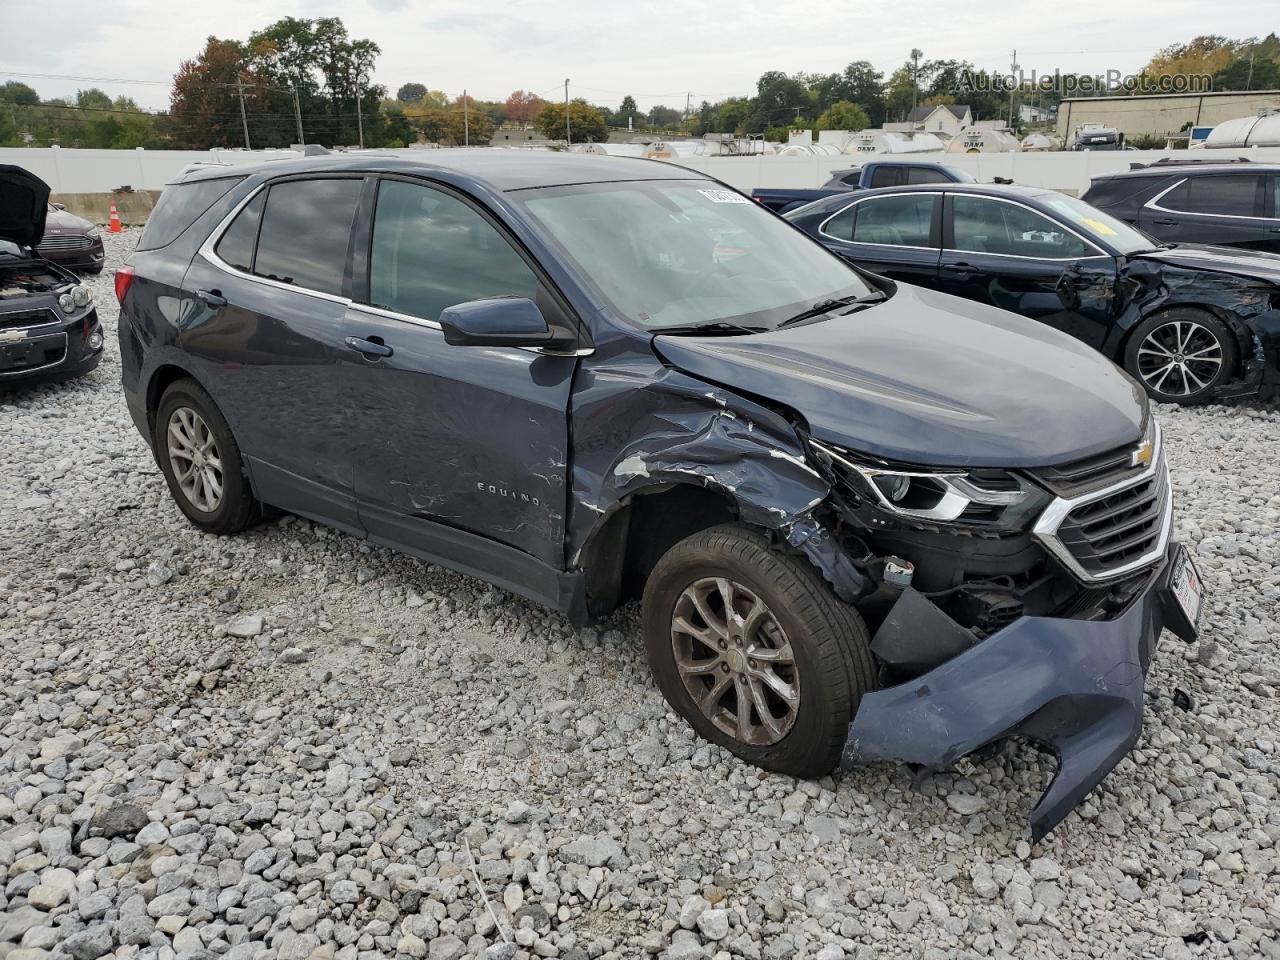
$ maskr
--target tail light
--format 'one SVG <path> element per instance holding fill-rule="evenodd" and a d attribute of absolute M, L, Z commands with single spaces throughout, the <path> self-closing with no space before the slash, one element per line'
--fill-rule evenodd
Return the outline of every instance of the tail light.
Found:
<path fill-rule="evenodd" d="M 135 270 L 130 266 L 125 265 L 118 268 L 115 273 L 114 280 L 115 294 L 119 303 L 123 305 L 129 289 L 135 277 Z"/>

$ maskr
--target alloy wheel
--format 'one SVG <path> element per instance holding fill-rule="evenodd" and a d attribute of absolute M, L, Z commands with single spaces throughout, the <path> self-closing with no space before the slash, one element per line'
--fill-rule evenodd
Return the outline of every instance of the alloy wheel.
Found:
<path fill-rule="evenodd" d="M 168 456 L 173 475 L 181 491 L 191 505 L 200 511 L 210 513 L 218 509 L 223 497 L 223 480 L 222 463 L 216 442 L 205 420 L 193 409 L 183 406 L 175 409 L 170 416 L 166 431 Z"/>
<path fill-rule="evenodd" d="M 1137 351 L 1138 373 L 1148 387 L 1159 393 L 1175 397 L 1189 397 L 1201 392 L 1217 378 L 1224 362 L 1223 346 L 1211 329 L 1190 320 L 1173 320 L 1151 329 Z"/>
<path fill-rule="evenodd" d="M 680 594 L 672 614 L 671 639 L 676 667 L 685 689 L 701 713 L 720 730 L 742 744 L 768 747 L 784 738 L 795 723 L 800 704 L 799 672 L 791 645 L 776 617 L 757 594 L 736 581 L 721 577 L 699 579 Z"/>

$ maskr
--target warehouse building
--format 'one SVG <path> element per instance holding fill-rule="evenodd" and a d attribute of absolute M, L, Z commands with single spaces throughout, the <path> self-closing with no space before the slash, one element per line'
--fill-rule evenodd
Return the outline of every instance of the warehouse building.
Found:
<path fill-rule="evenodd" d="M 1262 110 L 1280 107 L 1280 90 L 1156 95 L 1073 98 L 1061 100 L 1058 112 L 1057 134 L 1070 143 L 1076 130 L 1085 123 L 1096 123 L 1119 130 L 1128 139 L 1141 136 L 1176 136 L 1188 126 L 1213 126 L 1230 119 L 1255 114 Z"/>

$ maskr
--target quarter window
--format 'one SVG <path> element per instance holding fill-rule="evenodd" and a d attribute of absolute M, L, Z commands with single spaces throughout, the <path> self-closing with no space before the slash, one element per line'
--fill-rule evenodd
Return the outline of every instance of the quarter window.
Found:
<path fill-rule="evenodd" d="M 1262 193 L 1260 189 L 1260 178 L 1255 175 L 1228 175 L 1191 177 L 1163 197 L 1157 204 L 1167 209 L 1182 212 L 1238 216 L 1262 216 Z"/>
<path fill-rule="evenodd" d="M 337 295 L 342 294 L 352 223 L 362 185 L 361 179 L 315 179 L 278 183 L 271 186 L 265 204 L 253 268 L 256 275 L 306 289 Z"/>
<path fill-rule="evenodd" d="M 930 231 L 937 194 L 904 194 L 866 200 L 857 205 L 857 214 L 852 236 L 853 242 L 899 246 L 930 247 Z"/>
<path fill-rule="evenodd" d="M 262 213 L 266 199 L 266 191 L 262 191 L 243 208 L 223 234 L 215 250 L 219 258 L 229 265 L 245 272 L 252 272 L 254 252 Z"/>
<path fill-rule="evenodd" d="M 1065 259 L 1089 256 L 1094 252 L 1078 237 L 1059 224 L 1038 213 L 1017 205 L 980 197 L 952 195 L 954 241 L 951 248 L 960 251 L 1044 259 Z"/>
<path fill-rule="evenodd" d="M 473 300 L 504 296 L 535 298 L 539 281 L 531 268 L 501 234 L 471 206 L 442 191 L 400 181 L 385 180 L 380 183 L 373 232 L 370 271 L 370 302 L 374 306 L 434 321 L 446 307 Z"/>
<path fill-rule="evenodd" d="M 853 231 L 857 205 L 852 205 L 834 216 L 823 225 L 822 232 L 832 238 L 844 241 L 851 241 L 853 237 Z"/>

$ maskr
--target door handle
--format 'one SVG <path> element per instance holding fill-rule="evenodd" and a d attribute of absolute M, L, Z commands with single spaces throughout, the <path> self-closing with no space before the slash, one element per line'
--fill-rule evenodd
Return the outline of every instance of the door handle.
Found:
<path fill-rule="evenodd" d="M 197 290 L 194 295 L 211 308 L 220 308 L 226 306 L 228 300 L 222 296 L 218 290 Z"/>
<path fill-rule="evenodd" d="M 1173 219 L 1163 218 L 1157 218 L 1152 221 L 1155 225 L 1170 226 L 1178 225 L 1179 221 Z"/>
<path fill-rule="evenodd" d="M 967 263 L 961 262 L 950 264 L 943 264 L 942 269 L 958 274 L 969 274 L 974 272 L 976 268 Z"/>
<path fill-rule="evenodd" d="M 1280 233 L 1280 227 L 1275 227 L 1271 228 L 1268 228 L 1268 232 L 1273 233 Z"/>
<path fill-rule="evenodd" d="M 351 336 L 345 338 L 345 344 L 352 349 L 371 359 L 379 359 L 392 356 L 394 352 L 392 348 L 388 346 L 379 338 L 373 337 L 368 339 Z"/>

